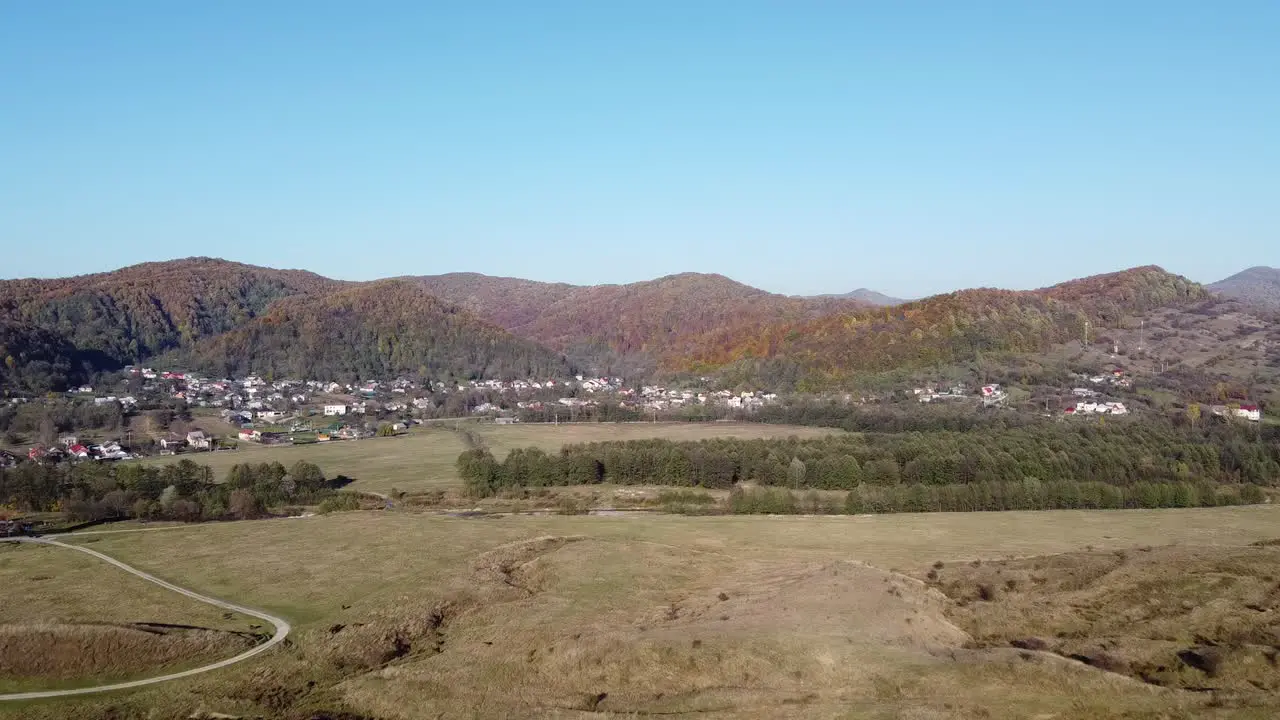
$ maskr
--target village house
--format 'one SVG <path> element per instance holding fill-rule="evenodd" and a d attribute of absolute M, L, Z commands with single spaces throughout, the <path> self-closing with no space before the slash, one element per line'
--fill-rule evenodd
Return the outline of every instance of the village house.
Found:
<path fill-rule="evenodd" d="M 198 450 L 210 450 L 212 447 L 212 439 L 206 436 L 202 430 L 194 430 L 189 432 L 186 437 L 186 442 L 188 446 Z"/>
<path fill-rule="evenodd" d="M 165 450 L 174 451 L 185 446 L 186 439 L 174 433 L 171 433 L 159 440 L 159 445 Z"/>
<path fill-rule="evenodd" d="M 238 434 L 238 438 L 242 441 L 257 442 L 261 442 L 262 438 L 262 434 L 261 431 L 254 429 L 241 429 Z"/>
<path fill-rule="evenodd" d="M 335 404 L 333 405 L 325 405 L 323 408 L 323 414 L 326 416 L 343 416 L 347 414 L 349 408 L 344 404 Z"/>

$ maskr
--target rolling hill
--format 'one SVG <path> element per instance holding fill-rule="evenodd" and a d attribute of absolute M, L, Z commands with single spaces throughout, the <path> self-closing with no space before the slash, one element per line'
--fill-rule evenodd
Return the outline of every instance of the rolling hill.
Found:
<path fill-rule="evenodd" d="M 305 271 L 263 268 L 204 258 L 138 265 L 109 273 L 60 279 L 0 281 L 0 381 L 4 388 L 37 393 L 82 381 L 96 372 L 155 358 L 220 375 L 258 373 L 300 377 L 382 377 L 404 373 L 456 379 L 564 375 L 573 365 L 587 371 L 641 378 L 655 374 L 715 374 L 729 380 L 805 388 L 839 385 L 858 375 L 966 362 L 982 355 L 1042 353 L 1081 337 L 1087 320 L 1096 339 L 1104 330 L 1129 328 L 1134 318 L 1160 310 L 1167 325 L 1213 298 L 1204 287 L 1153 266 L 1075 280 L 1035 291 L 966 290 L 879 308 L 843 297 L 800 298 L 774 294 L 713 274 L 684 273 L 631 284 L 582 286 L 462 273 L 356 283 L 331 280 Z"/>
<path fill-rule="evenodd" d="M 1209 285 L 1208 289 L 1220 295 L 1253 304 L 1271 310 L 1280 310 L 1280 269 L 1262 266 L 1256 266 Z"/>
<path fill-rule="evenodd" d="M 414 278 L 429 292 L 466 308 L 516 334 L 565 353 L 586 365 L 607 373 L 614 368 L 651 369 L 661 361 L 695 352 L 701 337 L 715 330 L 746 334 L 781 322 L 800 322 L 832 313 L 866 308 L 862 302 L 835 298 L 797 298 L 770 293 L 715 274 L 683 273 L 647 281 L 618 285 L 576 286 L 470 274 L 457 274 Z"/>
<path fill-rule="evenodd" d="M 55 279 L 28 279 L 0 281 L 0 318 L 33 326 L 61 336 L 79 351 L 93 354 L 95 365 L 105 370 L 139 361 L 204 337 L 230 330 L 255 317 L 275 300 L 293 295 L 329 292 L 344 284 L 306 271 L 263 268 L 207 258 L 190 259 L 142 264 L 107 273 Z"/>
<path fill-rule="evenodd" d="M 968 290 L 936 296 L 894 307 L 835 314 L 803 322 L 782 324 L 740 337 L 725 329 L 704 335 L 698 343 L 699 351 L 669 365 L 668 369 L 699 372 L 725 372 L 738 377 L 771 383 L 794 382 L 806 388 L 837 384 L 855 374 L 965 362 L 987 353 L 1033 353 L 1083 335 L 1086 320 L 1094 329 L 1120 326 L 1131 315 L 1164 306 L 1184 304 L 1209 298 L 1207 291 L 1197 284 L 1153 266 L 1071 281 L 1036 291 Z"/>
<path fill-rule="evenodd" d="M 405 280 L 387 280 L 358 284 L 325 294 L 289 297 L 272 304 L 263 314 L 228 332 L 199 340 L 171 357 L 176 364 L 217 375 L 241 376 L 254 372 L 269 377 L 357 379 L 409 375 L 452 380 L 565 376 L 571 371 L 567 362 L 556 352 L 513 335 L 427 293 L 421 286 Z"/>

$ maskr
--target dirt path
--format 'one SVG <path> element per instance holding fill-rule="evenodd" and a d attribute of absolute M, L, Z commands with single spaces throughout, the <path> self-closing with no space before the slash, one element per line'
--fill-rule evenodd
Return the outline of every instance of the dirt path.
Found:
<path fill-rule="evenodd" d="M 292 628 L 288 621 L 264 612 L 203 595 L 160 579 L 104 554 L 87 548 L 42 538 L 19 537 L 15 538 L 0 538 L 0 542 L 24 542 L 50 545 L 85 553 L 117 567 L 129 573 L 186 597 L 230 611 L 254 617 L 272 623 L 275 632 L 269 640 L 238 655 L 207 665 L 179 672 L 151 678 L 98 686 L 60 690 L 40 691 L 0 694 L 0 701 L 21 701 L 81 695 L 136 688 L 184 678 L 219 669 L 242 662 L 266 651 L 285 640 Z"/>

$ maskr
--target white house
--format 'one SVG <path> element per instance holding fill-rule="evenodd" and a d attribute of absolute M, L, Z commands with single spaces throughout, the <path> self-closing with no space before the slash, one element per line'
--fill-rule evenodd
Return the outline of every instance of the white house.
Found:
<path fill-rule="evenodd" d="M 1236 416 L 1257 422 L 1261 420 L 1261 415 L 1259 407 L 1255 405 L 1241 405 L 1235 411 Z"/>
<path fill-rule="evenodd" d="M 201 430 L 193 430 L 186 435 L 186 444 L 192 448 L 206 450 L 211 449 L 212 442 L 210 438 L 205 435 Z"/>
<path fill-rule="evenodd" d="M 347 406 L 344 404 L 339 404 L 335 405 L 325 405 L 323 409 L 323 414 L 326 416 L 342 416 L 347 414 L 348 410 Z"/>

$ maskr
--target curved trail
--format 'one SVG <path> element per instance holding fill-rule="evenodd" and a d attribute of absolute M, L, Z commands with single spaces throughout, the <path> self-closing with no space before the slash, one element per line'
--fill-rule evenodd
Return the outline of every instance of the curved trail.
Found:
<path fill-rule="evenodd" d="M 285 640 L 292 628 L 288 621 L 264 612 L 200 594 L 160 579 L 97 551 L 48 539 L 27 537 L 9 537 L 0 541 L 36 543 L 50 545 L 85 553 L 106 562 L 142 579 L 189 598 L 227 610 L 257 618 L 271 623 L 276 630 L 267 642 L 257 645 L 238 655 L 204 666 L 156 677 L 98 686 L 60 690 L 38 691 L 0 694 L 0 701 L 20 701 L 83 695 L 143 687 L 188 677 L 219 669 L 242 662 L 266 651 Z"/>

